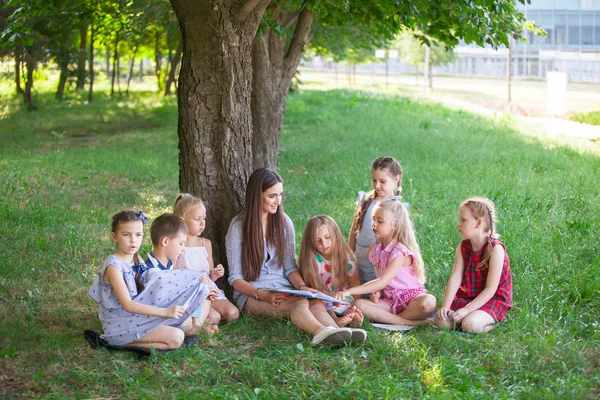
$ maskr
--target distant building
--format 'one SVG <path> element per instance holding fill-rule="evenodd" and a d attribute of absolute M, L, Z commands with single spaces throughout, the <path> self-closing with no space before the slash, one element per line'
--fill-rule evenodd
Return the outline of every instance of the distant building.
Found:
<path fill-rule="evenodd" d="M 531 4 L 518 5 L 527 20 L 531 20 L 547 31 L 547 37 L 539 37 L 530 32 L 525 32 L 527 43 L 517 42 L 512 47 L 512 72 L 514 76 L 544 78 L 546 71 L 567 71 L 570 81 L 600 82 L 600 0 L 532 0 Z M 454 51 L 461 56 L 455 63 L 437 68 L 438 73 L 487 76 L 507 76 L 507 49 L 496 51 L 489 49 L 483 49 L 474 45 L 459 45 Z"/>

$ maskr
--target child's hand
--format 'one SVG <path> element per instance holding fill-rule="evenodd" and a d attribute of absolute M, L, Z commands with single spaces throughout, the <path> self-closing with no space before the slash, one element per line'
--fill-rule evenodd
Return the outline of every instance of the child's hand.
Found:
<path fill-rule="evenodd" d="M 381 291 L 377 291 L 370 294 L 370 300 L 375 303 L 377 303 L 379 300 L 381 295 Z"/>
<path fill-rule="evenodd" d="M 447 307 L 442 307 L 437 311 L 436 315 L 438 319 L 445 321 L 449 319 L 454 317 L 455 313 L 454 311 Z"/>
<path fill-rule="evenodd" d="M 455 312 L 454 313 L 453 317 L 455 322 L 457 323 L 461 322 L 463 318 L 467 316 L 470 312 L 464 308 L 460 308 Z"/>
<path fill-rule="evenodd" d="M 211 302 L 217 300 L 220 294 L 219 290 L 213 287 L 212 286 L 209 290 L 209 295 L 208 293 L 207 299 L 211 301 Z"/>
<path fill-rule="evenodd" d="M 349 297 L 352 295 L 348 292 L 350 291 L 339 291 L 341 292 L 336 292 L 334 297 L 339 300 L 346 301 L 347 301 L 347 297 Z"/>
<path fill-rule="evenodd" d="M 172 319 L 176 319 L 180 317 L 185 311 L 185 307 L 175 305 L 165 309 L 165 318 Z"/>
<path fill-rule="evenodd" d="M 211 281 L 211 279 L 204 273 L 202 273 L 200 279 L 201 282 L 207 283 Z"/>
<path fill-rule="evenodd" d="M 210 278 L 214 281 L 215 281 L 220 278 L 224 275 L 224 267 L 220 264 L 218 264 L 210 273 Z"/>

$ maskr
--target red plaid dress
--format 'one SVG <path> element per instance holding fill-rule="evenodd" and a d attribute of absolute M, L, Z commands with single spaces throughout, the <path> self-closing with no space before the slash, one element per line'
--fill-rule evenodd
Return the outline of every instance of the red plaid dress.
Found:
<path fill-rule="evenodd" d="M 462 282 L 452 303 L 451 309 L 455 311 L 466 306 L 478 296 L 485 288 L 489 268 L 489 264 L 477 269 L 477 265 L 480 261 L 483 253 L 490 243 L 486 243 L 480 251 L 474 251 L 469 240 L 464 240 L 461 244 L 461 248 L 464 265 L 464 273 Z M 512 306 L 512 283 L 509 258 L 506 252 L 505 245 L 496 239 L 492 239 L 491 244 L 493 246 L 500 245 L 504 248 L 505 252 L 501 275 L 497 290 L 491 299 L 479 309 L 489 314 L 496 322 L 502 321 L 506 318 L 506 314 Z"/>

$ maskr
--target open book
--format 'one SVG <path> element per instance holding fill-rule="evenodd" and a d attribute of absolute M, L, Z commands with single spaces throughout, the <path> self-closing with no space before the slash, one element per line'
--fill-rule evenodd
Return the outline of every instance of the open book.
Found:
<path fill-rule="evenodd" d="M 345 301 L 338 300 L 333 297 L 320 292 L 318 293 L 314 293 L 307 291 L 298 290 L 283 288 L 279 288 L 275 289 L 263 289 L 268 290 L 274 292 L 287 293 L 291 295 L 313 299 L 318 299 L 329 302 L 334 303 L 346 305 L 350 305 L 350 303 Z"/>

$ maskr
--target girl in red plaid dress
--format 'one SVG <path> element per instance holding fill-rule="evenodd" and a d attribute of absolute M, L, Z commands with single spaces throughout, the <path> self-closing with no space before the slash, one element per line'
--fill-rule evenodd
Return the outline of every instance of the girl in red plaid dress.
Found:
<path fill-rule="evenodd" d="M 512 283 L 509 258 L 503 245 L 497 238 L 495 231 L 495 207 L 493 202 L 486 198 L 475 197 L 467 200 L 459 208 L 458 230 L 464 239 L 456 250 L 454 267 L 449 279 L 441 308 L 437 312 L 436 324 L 440 327 L 460 327 L 464 332 L 473 333 L 487 332 L 495 327 L 495 324 L 504 320 L 507 312 L 512 306 Z"/>

